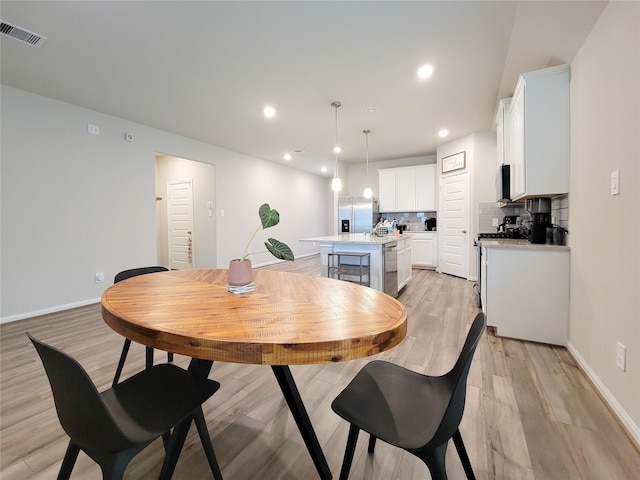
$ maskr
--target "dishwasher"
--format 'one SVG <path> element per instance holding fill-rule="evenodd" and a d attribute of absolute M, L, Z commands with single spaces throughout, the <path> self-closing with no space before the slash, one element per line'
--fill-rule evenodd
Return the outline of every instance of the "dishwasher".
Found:
<path fill-rule="evenodd" d="M 397 242 L 391 242 L 384 245 L 383 252 L 383 264 L 384 268 L 383 285 L 383 292 L 395 298 L 398 298 L 398 269 L 397 246 Z"/>

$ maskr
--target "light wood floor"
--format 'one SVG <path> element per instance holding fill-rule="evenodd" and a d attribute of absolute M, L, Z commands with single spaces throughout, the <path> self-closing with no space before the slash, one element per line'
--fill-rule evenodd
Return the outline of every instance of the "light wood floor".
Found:
<path fill-rule="evenodd" d="M 597 480 L 628 480 L 640 478 L 640 455 L 565 349 L 497 338 L 488 331 L 477 350 L 469 378 L 466 411 L 460 428 L 478 479 Z M 100 390 L 110 387 L 123 340 L 102 321 L 98 304 L 0 326 L 1 371 L 0 478 L 10 480 L 55 478 L 68 441 L 58 422 L 44 369 L 23 332 L 30 331 L 34 336 L 71 354 L 86 368 Z M 210 376 L 223 384 L 220 390 L 204 405 L 207 422 L 223 474 L 227 480 L 272 479 L 298 480 L 318 478 L 269 367 L 216 363 Z M 400 345 L 379 356 L 421 372 L 440 375 L 449 369 L 463 344 L 467 328 L 477 312 L 474 302 L 471 282 L 425 270 L 413 270 L 413 278 L 398 298 L 409 311 L 409 333 Z M 369 359 L 328 365 L 291 367 L 335 478 L 338 474 L 349 427 L 330 410 L 331 400 Z M 380 442 L 373 457 L 366 454 L 365 437 L 361 437 L 350 478 L 359 480 L 430 479 L 428 471 L 416 458 Z M 174 479 L 194 480 L 212 478 L 193 427 L 176 469 Z M 157 478 L 163 455 L 161 440 L 156 442 L 135 458 L 127 470 L 126 479 Z M 265 268 L 291 270 L 314 275 L 319 273 L 318 255 Z M 71 479 L 101 479 L 98 467 L 81 452 Z M 123 377 L 144 367 L 144 348 L 133 344 Z M 447 459 L 450 480 L 465 479 L 454 447 L 450 447 Z M 186 367 L 188 359 L 178 356 L 175 363 Z M 166 361 L 166 354 L 156 351 L 156 361 Z"/>

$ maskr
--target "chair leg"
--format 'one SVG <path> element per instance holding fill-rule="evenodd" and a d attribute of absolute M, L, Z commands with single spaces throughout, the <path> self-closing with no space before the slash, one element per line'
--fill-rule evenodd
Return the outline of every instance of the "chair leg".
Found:
<path fill-rule="evenodd" d="M 162 434 L 162 436 L 163 446 L 166 454 L 167 450 L 168 452 L 168 448 L 170 443 L 171 436 L 171 432 L 169 431 L 167 431 Z"/>
<path fill-rule="evenodd" d="M 208 461 L 215 480 L 223 480 L 222 476 L 215 454 L 211 441 L 204 417 L 204 416 L 201 406 L 193 413 L 194 420 Z"/>
<path fill-rule="evenodd" d="M 145 359 L 145 363 L 146 369 L 150 369 L 153 365 L 153 363 L 154 349 L 150 347 L 145 347 L 145 352 L 146 354 Z"/>
<path fill-rule="evenodd" d="M 452 437 L 460 458 L 468 480 L 476 480 L 469 458 L 460 433 L 459 428 Z"/>
<path fill-rule="evenodd" d="M 347 480 L 348 478 L 354 455 L 360 428 L 352 424 L 351 423 L 343 461 L 340 473 L 339 480 Z"/>
<path fill-rule="evenodd" d="M 123 347 L 121 354 L 112 385 L 112 386 L 116 386 L 118 382 L 121 375 L 126 358 L 131 344 L 131 339 L 125 339 Z"/>
<path fill-rule="evenodd" d="M 427 466 L 431 474 L 432 480 L 447 480 L 447 477 L 445 464 L 446 450 L 449 442 L 445 442 L 444 444 L 423 453 L 415 453 Z"/>
<path fill-rule="evenodd" d="M 79 447 L 74 444 L 70 441 L 67 448 L 60 470 L 57 477 L 57 480 L 68 480 L 74 467 L 77 458 L 80 450 Z"/>
<path fill-rule="evenodd" d="M 373 436 L 375 435 L 370 435 L 368 447 L 368 453 L 372 454 L 374 451 L 376 443 L 377 437 Z"/>
<path fill-rule="evenodd" d="M 193 416 L 188 416 L 176 426 L 174 427 L 162 467 L 159 478 L 160 480 L 171 479 L 173 474 L 181 451 L 193 419 Z"/>

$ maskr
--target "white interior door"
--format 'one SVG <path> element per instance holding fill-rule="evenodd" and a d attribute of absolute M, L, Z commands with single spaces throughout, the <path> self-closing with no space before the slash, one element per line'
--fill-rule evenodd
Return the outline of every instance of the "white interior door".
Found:
<path fill-rule="evenodd" d="M 469 269 L 469 184 L 469 173 L 465 172 L 457 175 L 441 177 L 440 196 L 439 202 L 440 208 L 438 215 L 438 225 L 440 252 L 439 271 L 452 275 L 468 279 Z"/>
<path fill-rule="evenodd" d="M 169 255 L 169 263 L 171 269 L 188 269 L 193 268 L 193 199 L 192 180 L 187 181 L 171 182 L 167 184 L 167 196 Z"/>

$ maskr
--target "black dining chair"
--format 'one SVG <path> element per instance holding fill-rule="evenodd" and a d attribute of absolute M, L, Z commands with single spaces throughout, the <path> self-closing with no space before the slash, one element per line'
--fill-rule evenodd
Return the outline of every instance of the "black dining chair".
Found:
<path fill-rule="evenodd" d="M 474 319 L 459 357 L 451 370 L 442 376 L 427 376 L 385 361 L 374 361 L 364 366 L 351 382 L 333 401 L 332 410 L 351 424 L 339 480 L 346 480 L 349 474 L 360 429 L 370 433 L 368 452 L 373 454 L 377 438 L 417 456 L 427 465 L 433 480 L 446 480 L 445 457 L 448 441 L 452 438 L 462 462 L 467 478 L 471 480 L 475 478 L 459 429 L 464 410 L 467 378 L 474 353 L 486 325 L 486 316 L 480 312 Z"/>
<path fill-rule="evenodd" d="M 152 273 L 169 271 L 167 268 L 160 266 L 150 266 L 131 269 L 120 272 L 114 277 L 114 284 L 132 277 Z M 114 378 L 112 384 L 114 387 L 118 382 L 122 372 L 127 355 L 131 345 L 131 340 L 126 337 L 122 350 Z M 145 364 L 147 368 L 151 367 L 153 363 L 154 348 L 150 347 L 145 347 Z M 168 362 L 172 362 L 174 357 L 172 352 L 167 352 L 167 358 Z"/>
<path fill-rule="evenodd" d="M 87 373 L 77 361 L 64 353 L 36 339 L 27 333 L 41 359 L 50 383 L 59 420 L 70 439 L 58 478 L 69 479 L 80 449 L 101 466 L 104 480 L 121 480 L 127 467 L 134 457 L 157 438 L 162 437 L 166 452 L 160 479 L 171 478 L 184 441 L 181 435 L 172 435 L 170 431 L 174 428 L 188 429 L 194 420 L 214 478 L 218 480 L 222 478 L 204 419 L 202 404 L 219 389 L 220 383 L 207 379 L 198 379 L 185 370 L 170 364 L 162 364 L 146 369 L 103 392 L 99 393 Z"/>

